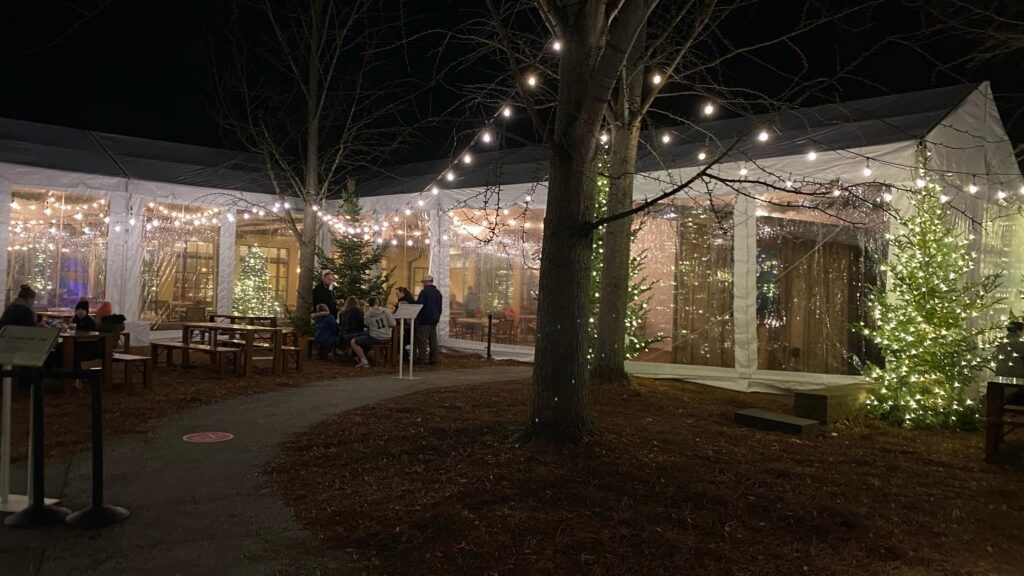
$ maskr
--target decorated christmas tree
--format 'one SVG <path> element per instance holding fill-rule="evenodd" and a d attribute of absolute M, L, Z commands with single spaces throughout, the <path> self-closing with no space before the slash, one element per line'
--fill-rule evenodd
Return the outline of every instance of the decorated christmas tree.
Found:
<path fill-rule="evenodd" d="M 365 303 L 370 297 L 386 298 L 390 291 L 390 272 L 381 270 L 381 262 L 387 250 L 386 245 L 375 243 L 372 236 L 363 229 L 364 225 L 361 218 L 361 207 L 352 182 L 350 180 L 342 194 L 338 217 L 350 227 L 344 230 L 336 229 L 332 241 L 332 254 L 319 253 L 317 259 L 320 274 L 328 270 L 334 273 L 336 286 L 335 293 L 339 301 L 339 308 L 346 297 L 353 296 Z"/>
<path fill-rule="evenodd" d="M 235 314 L 254 316 L 273 316 L 277 314 L 279 309 L 269 280 L 268 261 L 265 255 L 256 247 L 251 247 L 242 259 L 238 279 L 234 282 L 233 299 L 233 309 Z"/>
<path fill-rule="evenodd" d="M 628 297 L 624 330 L 626 337 L 625 355 L 631 360 L 661 338 L 646 336 L 644 332 L 648 309 L 649 298 L 645 297 L 651 287 L 643 273 L 647 255 L 646 250 L 630 256 L 629 266 L 630 282 L 627 289 Z M 604 233 L 602 227 L 594 232 L 594 245 L 592 259 L 592 270 L 590 308 L 588 331 L 588 358 L 594 358 L 595 326 L 600 304 L 600 283 L 603 260 L 603 251 Z M 609 193 L 609 178 L 603 174 L 598 177 L 596 201 L 597 210 L 596 219 L 604 215 Z M 642 223 L 633 227 L 631 235 L 631 241 L 635 240 L 642 227 Z"/>
<path fill-rule="evenodd" d="M 874 387 L 867 402 L 869 413 L 893 424 L 916 427 L 969 428 L 977 425 L 978 407 L 968 396 L 968 389 L 974 383 L 976 375 L 991 364 L 991 347 L 996 328 L 995 321 L 984 320 L 998 301 L 992 296 L 1001 281 L 1002 273 L 992 274 L 973 281 L 968 278 L 975 259 L 970 247 L 971 236 L 951 225 L 949 199 L 934 182 L 926 182 L 923 171 L 918 181 L 919 189 L 910 194 L 910 208 L 897 218 L 897 231 L 889 237 L 890 256 L 885 267 L 886 285 L 885 290 L 873 289 L 868 295 L 868 308 L 872 322 L 856 327 L 877 344 L 884 358 L 884 366 L 868 363 L 865 374 Z"/>

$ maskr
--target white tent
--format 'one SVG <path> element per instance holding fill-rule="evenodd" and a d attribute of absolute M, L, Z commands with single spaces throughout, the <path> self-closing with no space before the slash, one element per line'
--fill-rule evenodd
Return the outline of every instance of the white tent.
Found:
<path fill-rule="evenodd" d="M 794 267 L 804 266 L 835 238 L 852 233 L 818 223 L 806 211 L 777 209 L 760 181 L 781 182 L 786 179 L 882 186 L 896 208 L 906 204 L 899 190 L 914 188 L 920 146 L 929 151 L 928 178 L 942 182 L 962 216 L 950 225 L 966 227 L 973 221 L 986 224 L 974 234 L 979 269 L 1007 269 L 1004 294 L 1015 299 L 1024 267 L 1024 256 L 1007 248 L 1020 243 L 1024 228 L 1010 205 L 1024 194 L 1020 173 L 987 83 L 959 86 L 788 111 L 772 115 L 715 121 L 645 134 L 634 198 L 639 203 L 694 175 L 703 166 L 698 154 L 704 150 L 709 157 L 742 138 L 716 172 L 752 181 L 740 195 L 724 189 L 714 193 L 729 197 L 730 232 L 715 241 L 731 243 L 730 264 L 714 271 L 733 295 L 716 320 L 730 333 L 722 335 L 718 347 L 729 348 L 728 359 L 710 362 L 680 360 L 678 350 L 671 350 L 672 361 L 633 361 L 627 366 L 633 374 L 682 378 L 746 390 L 809 387 L 847 383 L 858 379 L 847 366 L 850 350 L 820 351 L 822 370 L 806 364 L 793 371 L 785 366 L 800 366 L 801 348 L 789 342 L 766 343 L 780 319 L 765 318 L 765 260 L 764 235 L 778 233 L 773 218 L 790 234 L 818 241 L 791 260 Z M 411 164 L 359 187 L 365 209 L 382 213 L 426 207 L 431 219 L 430 269 L 444 293 L 458 295 L 450 261 L 456 233 L 448 216 L 452 211 L 527 205 L 542 213 L 546 197 L 546 154 L 543 148 L 529 147 L 503 152 L 474 152 L 472 163 L 441 161 Z M 686 282 L 678 277 L 680 262 L 686 261 L 677 244 L 676 265 L 655 279 L 656 289 Z M 679 332 L 699 328 L 708 334 L 709 320 L 682 327 L 676 318 L 662 322 L 666 332 L 673 330 L 673 348 L 678 348 Z M 529 359 L 531 347 L 498 345 L 496 354 Z M 821 328 L 840 341 L 854 319 L 847 314 L 839 324 Z M 678 288 L 672 301 L 652 313 L 679 316 Z M 803 296 L 820 300 L 836 296 L 807 287 Z M 875 240 L 884 236 L 889 222 L 872 221 Z M 448 344 L 480 349 L 480 343 L 450 339 Z M 805 353 L 817 345 L 813 335 L 803 335 Z M 884 241 L 873 256 L 860 254 L 861 260 L 885 257 Z M 791 312 L 790 323 L 809 322 Z M 766 143 L 755 137 L 762 129 L 769 135 Z M 829 280 L 855 283 L 851 275 Z M 769 354 L 794 356 L 770 361 Z M 441 178 L 451 169 L 454 179 Z M 637 244 L 652 248 L 642 237 Z M 824 275 L 801 282 L 822 281 Z"/>

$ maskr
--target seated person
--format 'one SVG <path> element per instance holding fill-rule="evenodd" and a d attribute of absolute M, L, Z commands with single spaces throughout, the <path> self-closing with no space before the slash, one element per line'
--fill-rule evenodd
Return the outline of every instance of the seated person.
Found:
<path fill-rule="evenodd" d="M 341 315 L 340 321 L 341 339 L 339 343 L 340 347 L 346 348 L 350 345 L 351 340 L 365 333 L 363 313 L 357 298 L 353 296 L 349 296 L 346 300 L 340 315 Z"/>
<path fill-rule="evenodd" d="M 71 321 L 76 332 L 98 332 L 98 327 L 97 322 L 89 314 L 89 303 L 87 298 L 81 298 L 76 304 L 73 317 Z M 104 343 L 101 341 L 76 342 L 75 341 L 74 359 L 75 369 L 80 371 L 82 362 L 99 359 L 103 356 Z"/>
<path fill-rule="evenodd" d="M 0 328 L 7 325 L 18 326 L 27 326 L 31 327 L 37 325 L 35 312 L 33 308 L 36 293 L 29 284 L 22 284 L 20 287 L 16 297 L 7 307 L 0 318 Z"/>
<path fill-rule="evenodd" d="M 996 347 L 995 356 L 995 374 L 999 376 L 1017 378 L 1024 378 L 1024 340 L 1022 340 L 1022 331 L 1024 331 L 1024 322 L 1012 321 L 1006 326 L 1007 334 L 1004 341 Z M 1024 404 L 1024 387 L 1013 387 L 1005 401 L 1010 404 Z"/>
<path fill-rule="evenodd" d="M 336 320 L 329 310 L 326 304 L 317 304 L 316 311 L 310 316 L 314 325 L 314 341 L 318 344 L 319 355 L 320 359 L 328 359 L 329 355 L 334 349 L 339 337 L 339 328 Z"/>
<path fill-rule="evenodd" d="M 89 315 L 89 303 L 87 298 L 81 298 L 76 304 L 71 322 L 76 331 L 89 332 L 94 332 L 98 331 L 98 326 L 96 320 Z"/>
<path fill-rule="evenodd" d="M 365 354 L 364 347 L 379 344 L 386 344 L 391 341 L 392 330 L 396 325 L 396 320 L 390 311 L 381 305 L 378 298 L 374 297 L 369 300 L 370 307 L 365 316 L 364 321 L 365 325 L 368 330 L 365 334 L 358 336 L 351 341 L 350 345 L 359 360 L 358 367 L 367 368 L 369 364 Z"/>
<path fill-rule="evenodd" d="M 502 313 L 503 317 L 506 319 L 514 320 L 518 318 L 518 314 L 509 302 L 505 302 L 503 306 Z"/>

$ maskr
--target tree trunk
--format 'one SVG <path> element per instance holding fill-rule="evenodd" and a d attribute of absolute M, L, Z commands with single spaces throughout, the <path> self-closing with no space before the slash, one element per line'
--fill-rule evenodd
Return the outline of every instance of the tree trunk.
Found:
<path fill-rule="evenodd" d="M 629 269 L 631 240 L 631 218 L 624 218 L 605 224 L 598 313 L 596 324 L 595 356 L 592 374 L 595 384 L 628 385 L 628 378 L 624 368 L 625 356 L 625 322 L 629 296 L 630 273 Z M 640 127 L 639 123 L 626 120 L 625 125 L 617 121 L 611 128 L 612 143 L 609 164 L 609 189 L 607 207 L 607 215 L 622 213 L 632 207 L 634 176 L 636 166 Z"/>
<path fill-rule="evenodd" d="M 312 0 L 310 4 L 311 9 L 310 32 L 306 94 L 307 111 L 306 120 L 305 179 L 303 197 L 305 204 L 303 215 L 303 226 L 300 241 L 300 268 L 296 314 L 298 319 L 310 318 L 314 280 L 313 275 L 320 223 L 318 215 L 313 209 L 313 204 L 319 204 L 321 199 L 319 176 L 320 165 L 319 150 L 320 109 L 319 104 L 321 96 L 320 83 L 320 38 L 323 14 L 323 0 Z"/>
<path fill-rule="evenodd" d="M 585 14 L 574 30 L 576 38 L 568 38 L 560 61 L 558 105 L 551 145 L 548 193 L 542 247 L 538 303 L 538 330 L 533 377 L 534 391 L 530 433 L 557 442 L 569 442 L 588 435 L 593 426 L 586 353 L 587 349 L 588 289 L 591 272 L 593 233 L 589 225 L 593 216 L 596 176 L 596 141 L 605 104 L 591 93 L 593 79 L 588 77 L 598 38 L 594 33 L 597 14 Z M 589 7 L 579 9 L 584 13 L 592 12 Z"/>

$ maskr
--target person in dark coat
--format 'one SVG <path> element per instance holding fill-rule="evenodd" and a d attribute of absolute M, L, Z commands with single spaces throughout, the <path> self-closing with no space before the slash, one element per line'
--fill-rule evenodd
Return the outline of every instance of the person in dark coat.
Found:
<path fill-rule="evenodd" d="M 399 286 L 395 291 L 398 298 L 394 307 L 393 312 L 397 312 L 399 306 L 403 303 L 412 304 L 416 304 L 416 299 L 409 290 L 409 289 L 403 286 Z"/>
<path fill-rule="evenodd" d="M 351 340 L 361 335 L 365 332 L 364 317 L 362 309 L 357 298 L 353 296 L 349 296 L 346 300 L 341 315 L 340 327 L 341 335 L 341 340 L 338 346 L 347 350 L 350 346 Z"/>
<path fill-rule="evenodd" d="M 321 303 L 326 306 L 330 314 L 337 319 L 338 313 L 337 304 L 333 287 L 335 276 L 329 271 L 323 274 L 322 282 L 317 283 L 313 290 L 312 299 L 312 307 L 315 311 Z"/>
<path fill-rule="evenodd" d="M 22 284 L 19 289 L 17 296 L 8 306 L 0 317 L 0 327 L 9 325 L 16 326 L 36 326 L 37 324 L 35 312 L 33 308 L 36 293 L 29 284 Z"/>
<path fill-rule="evenodd" d="M 416 318 L 416 340 L 415 347 L 416 361 L 423 364 L 427 359 L 429 350 L 429 364 L 433 365 L 437 363 L 438 357 L 437 325 L 440 320 L 442 312 L 442 295 L 433 283 L 433 278 L 430 274 L 420 279 L 423 287 L 418 296 L 416 303 L 423 305 Z"/>
<path fill-rule="evenodd" d="M 319 304 L 316 308 L 316 312 L 312 314 L 312 319 L 314 326 L 314 339 L 318 346 L 319 354 L 320 359 L 328 360 L 329 354 L 333 352 L 338 341 L 339 333 L 339 328 L 335 316 L 331 315 L 325 304 Z"/>
<path fill-rule="evenodd" d="M 98 331 L 97 323 L 89 314 L 89 304 L 88 300 L 83 298 L 78 301 L 75 306 L 74 315 L 71 320 L 75 330 L 85 332 L 94 332 Z"/>

